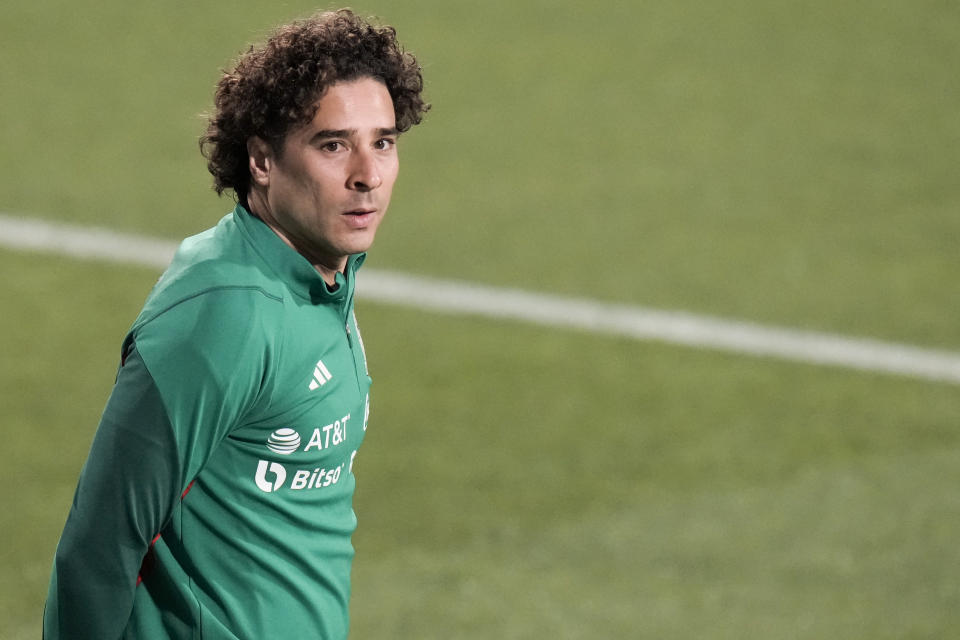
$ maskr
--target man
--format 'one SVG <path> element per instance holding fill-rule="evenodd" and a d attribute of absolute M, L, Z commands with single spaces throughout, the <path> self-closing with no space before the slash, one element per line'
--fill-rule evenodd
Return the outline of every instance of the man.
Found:
<path fill-rule="evenodd" d="M 392 28 L 373 26 L 346 9 L 283 26 L 261 47 L 251 49 L 219 83 L 209 127 L 201 142 L 218 193 L 232 188 L 239 203 L 214 229 L 184 241 L 123 342 L 118 376 L 86 462 L 57 552 L 44 618 L 44 638 L 205 638 L 346 638 L 348 629 L 355 458 L 368 424 L 370 379 L 353 309 L 355 275 L 386 212 L 398 169 L 397 136 L 420 121 L 429 106 L 421 99 L 422 79 L 416 60 L 400 48 Z"/>

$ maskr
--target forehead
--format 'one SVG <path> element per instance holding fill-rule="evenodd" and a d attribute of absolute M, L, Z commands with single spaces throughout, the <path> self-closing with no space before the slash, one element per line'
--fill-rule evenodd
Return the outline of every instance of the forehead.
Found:
<path fill-rule="evenodd" d="M 318 102 L 316 112 L 306 127 L 312 129 L 358 130 L 389 129 L 395 127 L 395 113 L 392 99 L 384 83 L 372 77 L 363 77 L 354 80 L 337 82 L 329 86 Z"/>

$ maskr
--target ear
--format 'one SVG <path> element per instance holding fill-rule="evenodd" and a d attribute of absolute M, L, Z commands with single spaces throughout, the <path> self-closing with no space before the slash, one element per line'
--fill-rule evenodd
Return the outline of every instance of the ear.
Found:
<path fill-rule="evenodd" d="M 273 150 L 267 142 L 256 136 L 252 136 L 247 141 L 247 145 L 249 167 L 252 183 L 262 186 L 268 186 L 270 172 L 274 163 Z"/>

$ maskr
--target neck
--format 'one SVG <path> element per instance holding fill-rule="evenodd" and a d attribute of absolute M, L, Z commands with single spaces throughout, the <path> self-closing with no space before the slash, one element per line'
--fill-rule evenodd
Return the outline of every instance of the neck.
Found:
<path fill-rule="evenodd" d="M 277 221 L 266 199 L 262 194 L 255 190 L 251 190 L 247 195 L 245 207 L 248 211 L 262 221 L 286 244 L 306 258 L 317 271 L 328 285 L 332 286 L 336 285 L 336 273 L 345 271 L 347 259 L 342 259 L 336 264 L 330 264 L 313 255 L 304 247 L 299 246 L 295 240 Z"/>

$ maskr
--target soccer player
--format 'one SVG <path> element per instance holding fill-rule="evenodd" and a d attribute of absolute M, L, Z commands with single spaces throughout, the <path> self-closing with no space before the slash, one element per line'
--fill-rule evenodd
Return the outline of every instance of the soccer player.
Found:
<path fill-rule="evenodd" d="M 239 203 L 214 228 L 184 241 L 122 343 L 120 368 L 83 470 L 57 551 L 44 616 L 45 639 L 185 638 L 224 639 L 345 638 L 348 632 L 355 458 L 368 426 L 370 378 L 353 308 L 355 277 L 388 207 L 398 169 L 397 136 L 419 122 L 429 107 L 422 98 L 422 76 L 416 60 L 399 46 L 393 28 L 374 25 L 343 9 L 280 27 L 264 45 L 250 49 L 218 83 L 214 110 L 201 144 L 218 193 L 232 189 Z"/>

